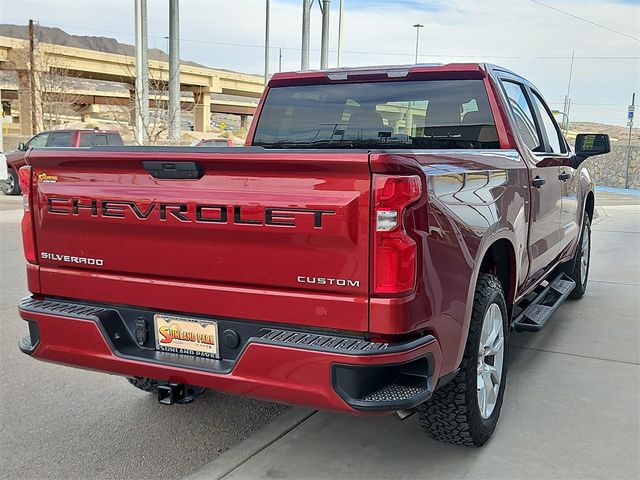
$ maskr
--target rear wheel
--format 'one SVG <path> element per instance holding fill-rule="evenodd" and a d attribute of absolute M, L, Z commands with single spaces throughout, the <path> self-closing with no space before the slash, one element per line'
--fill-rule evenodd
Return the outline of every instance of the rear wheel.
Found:
<path fill-rule="evenodd" d="M 508 321 L 506 304 L 501 284 L 495 276 L 481 273 L 477 284 L 471 321 L 465 351 L 458 374 L 451 382 L 436 390 L 431 399 L 418 407 L 420 422 L 426 433 L 435 439 L 464 446 L 481 446 L 489 439 L 496 426 L 500 413 L 505 388 L 507 367 L 507 343 Z"/>
<path fill-rule="evenodd" d="M 143 391 L 156 394 L 159 382 L 153 379 L 145 377 L 128 377 L 127 380 L 130 384 Z"/>
<path fill-rule="evenodd" d="M 6 195 L 19 195 L 20 191 L 19 183 L 17 175 L 13 168 L 8 168 L 8 176 L 6 180 L 2 184 L 2 192 Z"/>

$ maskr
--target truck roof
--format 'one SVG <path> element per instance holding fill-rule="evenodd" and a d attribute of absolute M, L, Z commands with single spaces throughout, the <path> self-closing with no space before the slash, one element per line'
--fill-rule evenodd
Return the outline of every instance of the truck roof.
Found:
<path fill-rule="evenodd" d="M 353 67 L 343 67 L 320 70 L 309 70 L 277 73 L 273 75 L 269 82 L 269 86 L 277 86 L 300 83 L 322 83 L 334 81 L 343 81 L 358 78 L 364 80 L 374 80 L 432 76 L 436 78 L 480 78 L 486 76 L 490 72 L 498 70 L 519 77 L 516 73 L 497 65 L 482 63 L 450 63 L 446 64 L 436 63 L 414 64 L 384 65 Z"/>

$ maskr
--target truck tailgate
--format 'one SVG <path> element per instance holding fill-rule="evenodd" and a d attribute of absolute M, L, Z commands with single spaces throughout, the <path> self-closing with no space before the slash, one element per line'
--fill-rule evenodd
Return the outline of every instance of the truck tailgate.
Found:
<path fill-rule="evenodd" d="M 319 153 L 270 151 L 250 148 L 203 150 L 189 149 L 128 149 L 114 151 L 50 150 L 32 152 L 28 160 L 33 170 L 34 192 L 33 205 L 42 294 L 143 306 L 153 308 L 253 319 L 256 310 L 254 302 L 265 301 L 266 312 L 255 319 L 358 331 L 367 329 L 370 174 L 367 153 Z M 131 285 L 130 291 L 110 296 L 109 285 Z M 191 304 L 178 300 L 164 287 L 173 285 L 182 298 L 192 298 Z M 161 178 L 178 176 L 184 167 L 200 179 Z"/>

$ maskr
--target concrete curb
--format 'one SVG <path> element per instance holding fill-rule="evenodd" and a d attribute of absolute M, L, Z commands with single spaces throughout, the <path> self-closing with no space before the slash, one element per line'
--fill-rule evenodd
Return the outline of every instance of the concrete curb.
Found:
<path fill-rule="evenodd" d="M 203 466 L 197 471 L 185 478 L 185 480 L 218 480 L 222 479 L 251 458 L 264 450 L 316 413 L 316 411 L 296 407 L 292 407 L 278 418 L 250 437 L 242 441 L 211 462 Z"/>

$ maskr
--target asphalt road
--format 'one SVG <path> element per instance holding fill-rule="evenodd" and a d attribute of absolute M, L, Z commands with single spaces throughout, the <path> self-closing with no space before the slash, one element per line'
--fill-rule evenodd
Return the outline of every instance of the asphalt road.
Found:
<path fill-rule="evenodd" d="M 0 194 L 0 363 L 2 370 L 0 381 L 0 478 L 67 479 L 144 479 L 180 478 L 212 460 L 231 445 L 255 432 L 282 412 L 285 407 L 279 405 L 209 392 L 190 405 L 160 406 L 151 395 L 137 390 L 120 377 L 36 361 L 21 353 L 17 347 L 18 340 L 27 333 L 26 324 L 17 315 L 17 302 L 27 294 L 20 231 L 21 197 L 8 198 Z"/>

